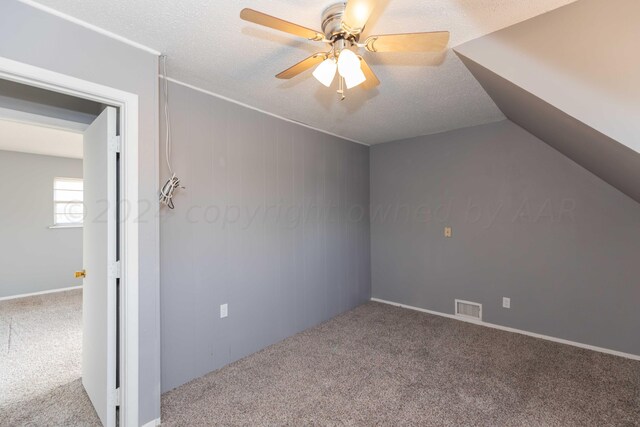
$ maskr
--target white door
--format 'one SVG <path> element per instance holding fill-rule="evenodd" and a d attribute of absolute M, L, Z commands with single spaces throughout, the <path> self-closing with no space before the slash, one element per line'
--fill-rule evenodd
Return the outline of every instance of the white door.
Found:
<path fill-rule="evenodd" d="M 116 291 L 117 267 L 116 263 L 117 203 L 116 197 L 117 155 L 116 151 L 117 113 L 115 108 L 107 107 L 84 133 L 84 149 L 83 168 L 85 217 L 83 231 L 83 266 L 86 275 L 83 281 L 83 337 L 82 360 L 82 383 L 104 427 L 115 427 L 116 415 Z"/>

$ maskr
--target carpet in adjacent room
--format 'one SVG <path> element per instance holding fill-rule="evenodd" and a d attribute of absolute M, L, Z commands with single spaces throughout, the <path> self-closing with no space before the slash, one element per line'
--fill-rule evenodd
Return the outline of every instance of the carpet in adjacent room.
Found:
<path fill-rule="evenodd" d="M 82 290 L 74 290 L 0 301 L 0 414 L 0 426 L 101 426 L 99 420 L 81 383 L 82 321 Z"/>

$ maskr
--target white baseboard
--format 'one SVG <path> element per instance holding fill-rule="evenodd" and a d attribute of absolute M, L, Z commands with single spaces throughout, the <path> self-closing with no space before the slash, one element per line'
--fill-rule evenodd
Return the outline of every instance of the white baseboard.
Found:
<path fill-rule="evenodd" d="M 571 341 L 564 339 L 553 337 L 509 327 L 490 323 L 469 318 L 465 318 L 451 314 L 439 312 L 389 301 L 377 298 L 371 298 L 371 301 L 382 303 L 422 312 L 478 325 L 533 337 L 559 343 L 590 350 L 635 360 L 640 360 L 640 355 L 637 355 L 590 345 Z"/>
<path fill-rule="evenodd" d="M 156 427 L 161 425 L 161 420 L 162 419 L 158 418 L 148 422 L 141 426 L 142 427 Z"/>
<path fill-rule="evenodd" d="M 0 297 L 0 301 L 8 300 L 27 297 L 47 294 L 67 291 L 79 289 L 82 289 L 82 285 L 78 285 L 80 286 L 75 286 L 71 287 L 55 289 L 24 294 L 9 296 L 4 297 Z"/>

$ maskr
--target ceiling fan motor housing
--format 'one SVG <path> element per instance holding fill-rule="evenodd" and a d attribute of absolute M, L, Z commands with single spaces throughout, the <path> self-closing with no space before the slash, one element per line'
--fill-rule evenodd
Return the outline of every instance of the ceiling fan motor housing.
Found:
<path fill-rule="evenodd" d="M 355 34 L 350 33 L 342 26 L 342 20 L 346 6 L 346 3 L 337 3 L 326 8 L 322 14 L 322 29 L 325 35 L 328 40 L 335 40 L 342 39 L 349 40 L 353 42 L 357 42 L 359 38 L 359 33 Z"/>

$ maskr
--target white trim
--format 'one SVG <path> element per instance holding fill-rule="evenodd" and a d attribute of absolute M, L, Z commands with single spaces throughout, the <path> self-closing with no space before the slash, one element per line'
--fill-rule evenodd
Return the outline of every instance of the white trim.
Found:
<path fill-rule="evenodd" d="M 77 285 L 79 286 L 68 287 L 56 289 L 35 292 L 4 297 L 0 297 L 0 301 L 3 301 L 15 299 L 35 296 L 48 294 L 69 291 L 78 289 L 82 289 L 82 285 Z"/>
<path fill-rule="evenodd" d="M 202 93 L 221 99 L 235 104 L 270 116 L 281 120 L 299 125 L 322 133 L 365 146 L 371 146 L 369 144 L 353 139 L 323 130 L 319 128 L 275 114 L 250 105 L 244 103 L 227 97 L 198 87 L 175 79 L 168 76 L 166 80 Z M 160 73 L 159 78 L 165 78 L 165 76 Z"/>
<path fill-rule="evenodd" d="M 148 422 L 141 426 L 142 427 L 156 427 L 161 425 L 161 420 L 162 419 L 158 418 Z"/>
<path fill-rule="evenodd" d="M 119 108 L 122 144 L 121 163 L 121 210 L 121 250 L 122 270 L 121 303 L 120 370 L 123 398 L 120 413 L 120 425 L 124 427 L 138 426 L 139 389 L 138 384 L 139 346 L 138 296 L 138 258 L 139 253 L 138 228 L 138 96 L 134 94 L 30 65 L 0 57 L 0 78 L 99 102 Z"/>
<path fill-rule="evenodd" d="M 84 179 L 82 178 L 54 176 L 53 183 L 53 225 L 49 227 L 50 229 L 61 228 L 76 228 L 83 227 L 83 219 L 81 222 L 65 223 L 57 223 L 56 220 L 58 215 L 57 208 L 58 204 L 67 203 L 73 203 L 78 204 L 79 201 L 70 202 L 66 201 L 59 201 L 56 197 L 56 190 L 65 191 L 74 191 L 82 193 L 84 196 Z M 62 190 L 56 187 L 57 182 L 61 180 L 81 182 L 83 185 L 83 190 Z"/>
<path fill-rule="evenodd" d="M 594 351 L 617 356 L 634 360 L 640 360 L 640 355 L 633 354 L 576 342 L 554 337 L 509 327 L 480 321 L 467 317 L 459 316 L 435 311 L 421 308 L 372 297 L 371 301 L 382 303 L 408 309 L 448 318 L 500 330 L 529 336 L 554 342 Z"/>
<path fill-rule="evenodd" d="M 157 56 L 162 55 L 159 51 L 139 43 L 131 40 L 107 30 L 61 12 L 32 0 L 17 0 L 20 2 L 27 5 L 65 20 L 101 34 L 108 37 Z"/>

